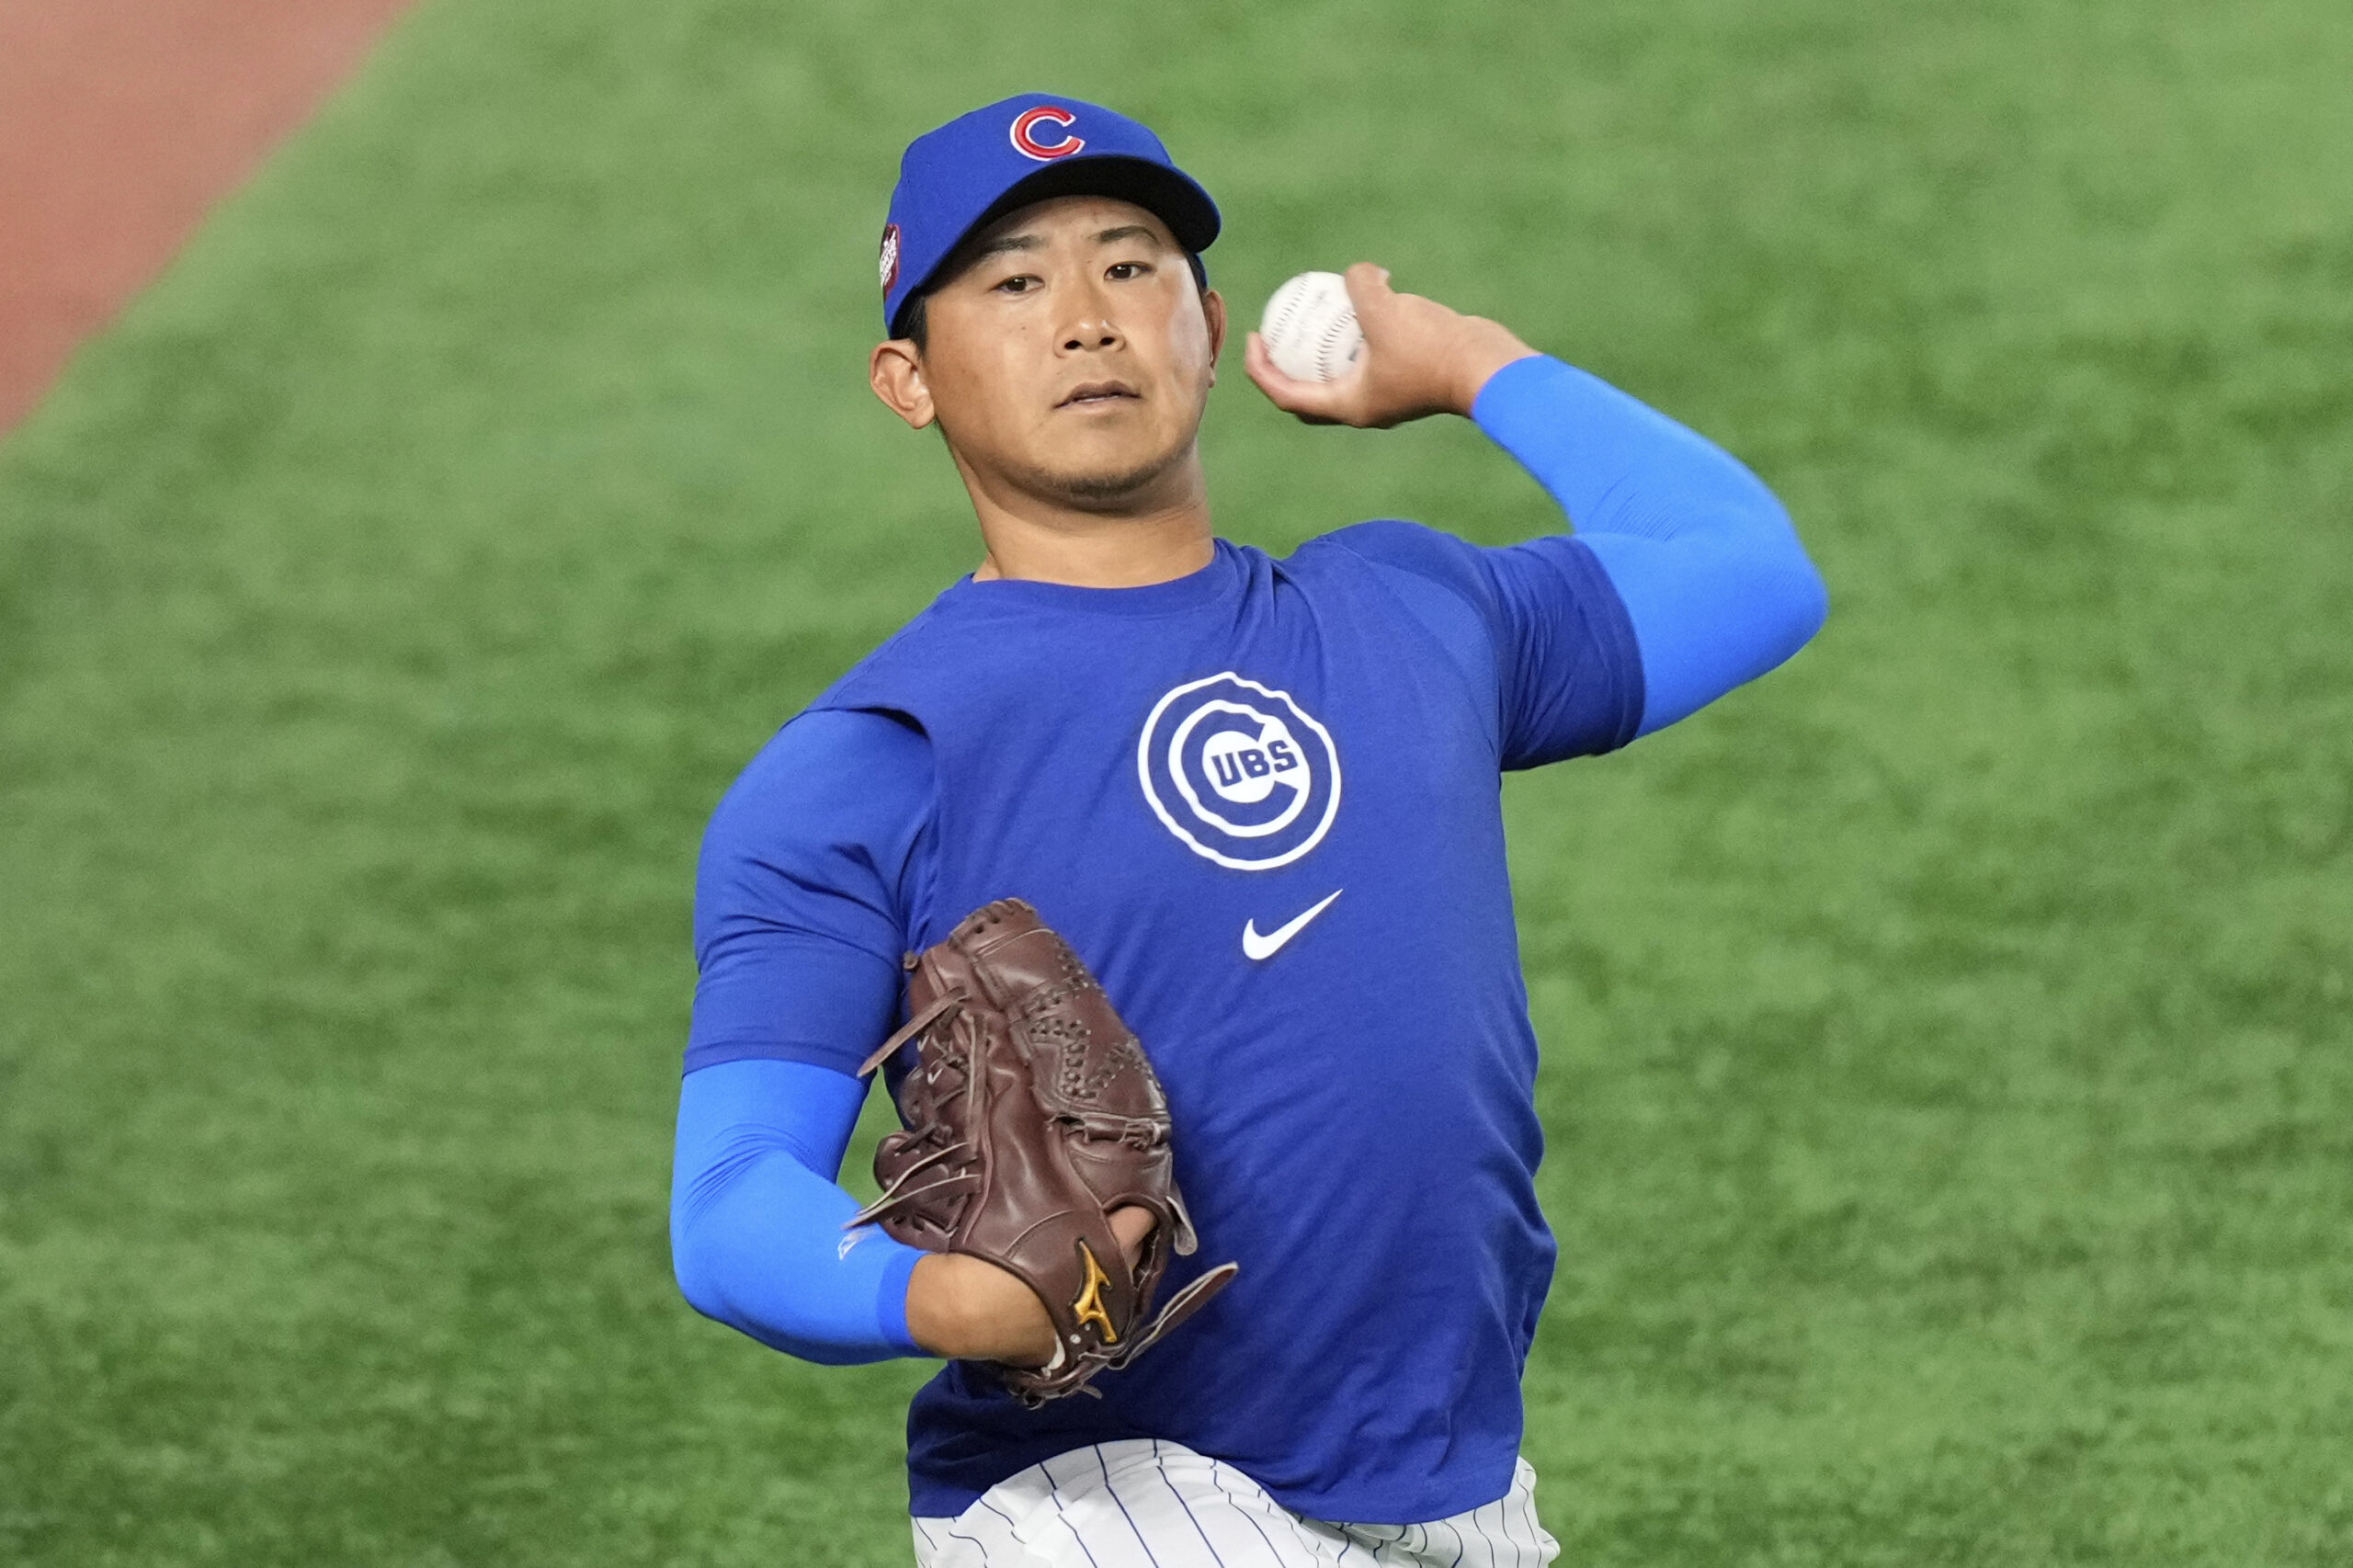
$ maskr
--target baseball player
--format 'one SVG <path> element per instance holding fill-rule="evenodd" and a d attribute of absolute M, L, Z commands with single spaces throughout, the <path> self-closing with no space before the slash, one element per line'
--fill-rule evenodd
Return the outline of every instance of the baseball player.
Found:
<path fill-rule="evenodd" d="M 1518 963 L 1499 800 L 1501 773 L 1614 750 L 1787 660 L 1824 619 L 1824 589 L 1774 495 L 1733 458 L 1662 415 L 1487 322 L 1394 290 L 1375 266 L 1347 273 L 1365 347 L 1336 381 L 1292 381 L 1253 335 L 1245 364 L 1272 402 L 1306 421 L 1380 427 L 1438 413 L 1467 416 L 1547 486 L 1575 528 L 1495 549 L 1402 520 L 1343 528 L 1279 558 L 1216 537 L 1196 437 L 1229 326 L 1200 258 L 1220 232 L 1217 208 L 1145 127 L 1089 102 L 1035 93 L 967 113 L 908 146 L 881 243 L 884 340 L 870 358 L 873 392 L 913 428 L 938 427 L 980 521 L 981 563 L 779 731 L 716 809 L 699 862 L 695 929 L 699 973 L 679 1113 L 672 1220 L 676 1278 L 695 1308 L 789 1355 L 835 1364 L 915 1355 L 948 1362 L 912 1402 L 907 1436 L 915 1557 L 926 1568 L 1544 1564 L 1559 1551 L 1536 1517 L 1518 1388 L 1556 1252 L 1535 1196 L 1537 1052 Z M 1023 1280 L 978 1256 L 914 1248 L 867 1224 L 835 1179 L 866 1091 L 859 1066 L 903 1018 L 904 963 L 991 899 L 1031 903 L 1101 980 L 1165 1084 L 1176 1171 L 1201 1246 L 1168 1269 L 1170 1290 L 1230 1258 L 1239 1274 L 1185 1324 L 1081 1396 L 1025 1407 L 984 1363 L 1035 1367 L 1059 1352 L 1046 1309 Z M 1154 1222 L 1131 1208 L 1114 1216 L 1131 1253 Z"/>

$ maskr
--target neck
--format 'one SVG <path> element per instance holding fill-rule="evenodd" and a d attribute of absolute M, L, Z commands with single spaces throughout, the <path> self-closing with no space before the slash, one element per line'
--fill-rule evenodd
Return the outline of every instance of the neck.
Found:
<path fill-rule="evenodd" d="M 1128 496 L 1086 502 L 1048 495 L 972 470 L 958 460 L 979 521 L 986 555 L 973 574 L 976 580 L 1009 578 L 1105 588 L 1144 586 L 1182 577 L 1207 566 L 1214 556 L 1213 536 L 1205 483 L 1197 452 L 1188 451 L 1182 460 Z"/>

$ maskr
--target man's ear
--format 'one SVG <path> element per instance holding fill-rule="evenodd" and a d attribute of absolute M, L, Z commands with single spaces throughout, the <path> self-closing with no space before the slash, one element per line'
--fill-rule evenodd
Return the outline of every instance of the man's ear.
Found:
<path fill-rule="evenodd" d="M 1226 306 L 1222 295 L 1213 288 L 1203 292 L 1201 302 L 1209 335 L 1211 352 L 1211 384 L 1215 385 L 1217 361 L 1221 354 L 1227 329 Z"/>
<path fill-rule="evenodd" d="M 873 350 L 870 361 L 870 382 L 877 397 L 912 427 L 919 430 L 931 425 L 937 417 L 932 397 L 924 377 L 920 354 L 911 338 L 881 341 Z"/>

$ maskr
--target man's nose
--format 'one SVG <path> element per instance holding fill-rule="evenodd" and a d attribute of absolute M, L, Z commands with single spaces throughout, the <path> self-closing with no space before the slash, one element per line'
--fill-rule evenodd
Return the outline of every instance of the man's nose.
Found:
<path fill-rule="evenodd" d="M 1098 316 L 1073 323 L 1065 331 L 1062 345 L 1063 351 L 1073 353 L 1102 350 L 1118 347 L 1124 339 L 1116 324 Z"/>
<path fill-rule="evenodd" d="M 1124 336 L 1110 317 L 1109 302 L 1099 278 L 1083 285 L 1070 302 L 1075 318 L 1067 326 L 1062 337 L 1062 350 L 1067 354 L 1106 350 L 1120 346 Z"/>

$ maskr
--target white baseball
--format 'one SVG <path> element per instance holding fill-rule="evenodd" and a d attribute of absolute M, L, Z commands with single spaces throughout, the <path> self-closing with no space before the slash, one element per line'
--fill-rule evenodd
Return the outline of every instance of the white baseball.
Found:
<path fill-rule="evenodd" d="M 1364 345 L 1364 337 L 1342 276 L 1329 271 L 1308 271 L 1293 277 L 1279 288 L 1267 303 L 1260 330 L 1276 368 L 1296 380 L 1323 382 L 1337 379 L 1355 363 Z"/>

